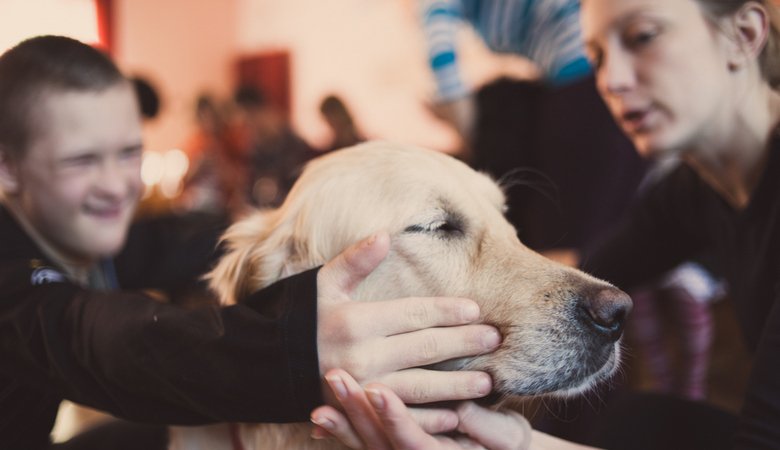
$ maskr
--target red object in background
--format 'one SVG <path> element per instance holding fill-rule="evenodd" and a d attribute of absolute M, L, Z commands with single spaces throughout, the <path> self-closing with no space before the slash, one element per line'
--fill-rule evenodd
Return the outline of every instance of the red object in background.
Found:
<path fill-rule="evenodd" d="M 286 118 L 290 120 L 291 105 L 290 53 L 286 51 L 279 51 L 239 57 L 236 64 L 237 74 L 237 85 L 248 85 L 259 89 L 271 103 L 282 111 Z"/>
<path fill-rule="evenodd" d="M 97 20 L 97 26 L 99 41 L 99 46 L 111 56 L 113 53 L 113 28 L 113 0 L 95 0 L 95 4 Z"/>

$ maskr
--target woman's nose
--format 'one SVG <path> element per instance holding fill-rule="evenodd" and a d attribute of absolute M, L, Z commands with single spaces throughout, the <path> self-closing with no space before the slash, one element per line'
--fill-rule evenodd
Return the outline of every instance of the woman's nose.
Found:
<path fill-rule="evenodd" d="M 601 64 L 596 74 L 600 90 L 604 93 L 614 95 L 624 93 L 633 89 L 636 85 L 637 79 L 636 72 L 631 57 L 619 51 L 614 51 L 609 54 L 604 56 Z"/>

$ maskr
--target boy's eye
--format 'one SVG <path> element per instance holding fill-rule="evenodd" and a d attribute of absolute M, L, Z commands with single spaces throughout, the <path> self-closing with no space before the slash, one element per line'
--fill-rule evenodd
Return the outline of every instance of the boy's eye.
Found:
<path fill-rule="evenodd" d="M 136 147 L 130 147 L 123 149 L 121 153 L 120 152 L 120 157 L 125 160 L 131 159 L 140 158 L 142 153 L 142 149 L 141 145 Z"/>
<path fill-rule="evenodd" d="M 64 159 L 61 163 L 65 167 L 79 167 L 88 166 L 99 162 L 99 156 L 92 154 L 87 154 L 83 155 L 80 155 Z"/>

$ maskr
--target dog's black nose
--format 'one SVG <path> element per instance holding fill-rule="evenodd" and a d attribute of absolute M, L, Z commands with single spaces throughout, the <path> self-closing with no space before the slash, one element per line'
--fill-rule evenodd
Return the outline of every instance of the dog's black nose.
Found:
<path fill-rule="evenodd" d="M 627 294 L 616 288 L 608 287 L 599 290 L 589 295 L 584 296 L 583 300 L 580 304 L 585 319 L 597 332 L 613 341 L 617 341 L 621 337 L 625 320 L 632 307 L 632 302 L 630 298 Z"/>

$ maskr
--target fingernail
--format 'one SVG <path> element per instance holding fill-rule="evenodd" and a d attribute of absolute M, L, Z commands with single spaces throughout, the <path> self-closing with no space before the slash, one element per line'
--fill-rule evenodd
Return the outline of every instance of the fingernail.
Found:
<path fill-rule="evenodd" d="M 493 328 L 489 328 L 491 329 L 485 331 L 482 335 L 482 344 L 485 349 L 490 350 L 494 349 L 499 345 L 501 341 L 501 337 L 498 331 Z"/>
<path fill-rule="evenodd" d="M 482 396 L 486 395 L 490 393 L 492 389 L 492 380 L 489 375 L 484 375 L 479 377 L 475 385 L 478 395 Z"/>
<path fill-rule="evenodd" d="M 476 304 L 472 303 L 468 303 L 463 306 L 461 310 L 461 316 L 464 321 L 470 322 L 475 320 L 479 318 L 479 308 Z"/>
<path fill-rule="evenodd" d="M 310 419 L 312 423 L 323 428 L 327 430 L 331 430 L 335 429 L 335 425 L 330 419 L 323 417 L 313 417 Z"/>
<path fill-rule="evenodd" d="M 367 388 L 365 391 L 370 402 L 376 411 L 380 411 L 384 409 L 385 405 L 385 401 L 382 393 L 375 389 Z"/>
<path fill-rule="evenodd" d="M 343 400 L 347 398 L 347 389 L 342 378 L 335 375 L 326 376 L 327 382 L 328 380 L 329 385 L 339 400 Z"/>

